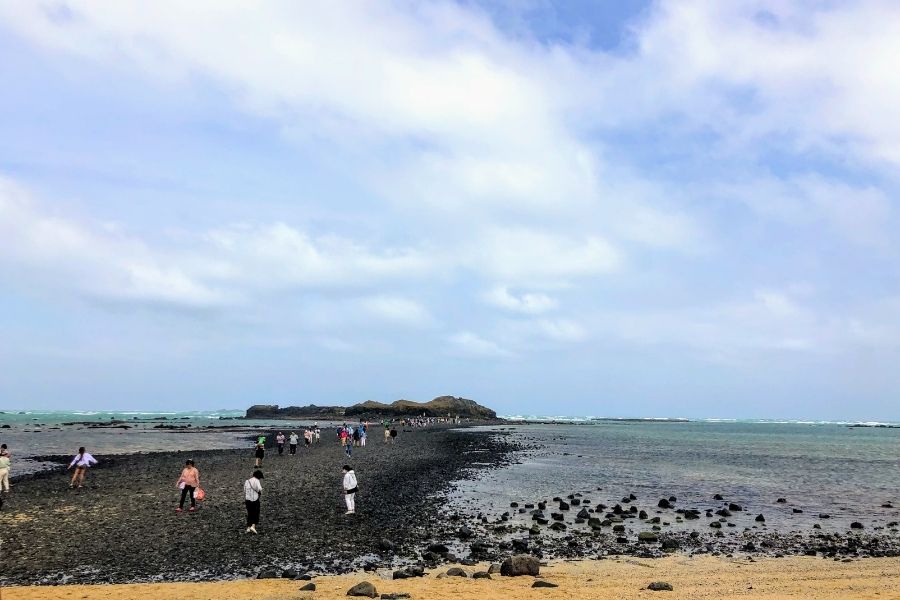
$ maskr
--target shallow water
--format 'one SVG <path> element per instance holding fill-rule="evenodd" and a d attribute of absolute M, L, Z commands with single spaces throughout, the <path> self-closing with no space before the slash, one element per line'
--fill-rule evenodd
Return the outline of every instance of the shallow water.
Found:
<path fill-rule="evenodd" d="M 764 514 L 767 527 L 782 530 L 807 530 L 816 522 L 825 530 L 846 530 L 851 521 L 862 521 L 867 527 L 882 526 L 900 516 L 900 429 L 856 428 L 833 424 L 684 422 L 601 422 L 592 424 L 550 425 L 529 424 L 487 429 L 513 433 L 511 440 L 540 445 L 541 449 L 522 453 L 521 462 L 498 472 L 488 472 L 476 480 L 460 482 L 452 500 L 456 507 L 479 507 L 494 515 L 510 510 L 510 502 L 531 502 L 581 492 L 593 502 L 612 506 L 632 492 L 639 498 L 634 504 L 653 515 L 659 498 L 677 497 L 678 508 L 720 508 L 723 502 L 713 501 L 714 493 L 743 506 L 745 511 L 729 519 L 741 527 L 763 527 L 754 521 L 756 514 Z M 681 527 L 708 527 L 708 519 L 684 523 Z M 898 508 L 881 508 L 889 500 Z M 829 513 L 830 520 L 819 519 L 819 513 Z M 774 502 L 785 497 L 787 504 Z M 805 511 L 795 515 L 793 508 Z"/>

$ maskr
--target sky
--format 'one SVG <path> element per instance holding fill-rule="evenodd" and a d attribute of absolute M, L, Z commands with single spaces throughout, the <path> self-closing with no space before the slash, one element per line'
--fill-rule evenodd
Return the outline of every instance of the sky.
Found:
<path fill-rule="evenodd" d="M 472 398 L 504 414 L 900 420 L 900 218 L 900 76 L 900 4 L 893 1 L 564 1 L 534 0 L 234 2 L 0 0 L 0 409 L 188 410 L 414 399 L 450 394 Z"/>

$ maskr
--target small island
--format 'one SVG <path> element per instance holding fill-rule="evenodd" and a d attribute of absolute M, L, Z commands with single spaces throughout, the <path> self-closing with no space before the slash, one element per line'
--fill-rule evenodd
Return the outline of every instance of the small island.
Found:
<path fill-rule="evenodd" d="M 314 404 L 303 406 L 253 405 L 245 413 L 245 419 L 268 419 L 272 418 L 309 420 L 358 419 L 376 420 L 380 419 L 408 417 L 453 418 L 490 421 L 497 420 L 496 412 L 469 399 L 450 396 L 441 396 L 425 403 L 406 400 L 398 400 L 390 404 L 382 403 L 370 400 L 347 407 L 339 406 L 318 406 Z"/>

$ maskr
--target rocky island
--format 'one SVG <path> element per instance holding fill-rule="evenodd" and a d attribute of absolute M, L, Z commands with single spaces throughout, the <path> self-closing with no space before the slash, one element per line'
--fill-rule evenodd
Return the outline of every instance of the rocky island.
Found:
<path fill-rule="evenodd" d="M 456 417 L 469 420 L 497 420 L 496 412 L 469 399 L 450 396 L 440 396 L 428 402 L 416 402 L 408 400 L 399 400 L 389 404 L 372 401 L 368 401 L 347 407 L 337 406 L 319 406 L 315 405 L 280 407 L 276 405 L 253 405 L 246 411 L 245 419 L 267 419 L 271 418 L 292 419 L 366 419 L 375 420 L 385 418 L 410 417 Z"/>

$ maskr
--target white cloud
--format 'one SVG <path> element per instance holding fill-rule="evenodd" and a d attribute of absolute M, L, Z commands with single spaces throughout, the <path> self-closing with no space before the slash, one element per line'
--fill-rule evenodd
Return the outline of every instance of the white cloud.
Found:
<path fill-rule="evenodd" d="M 365 298 L 360 301 L 360 305 L 366 314 L 374 318 L 398 324 L 421 327 L 432 324 L 434 320 L 428 310 L 416 301 L 403 297 L 379 295 Z"/>
<path fill-rule="evenodd" d="M 513 355 L 512 353 L 493 342 L 471 332 L 460 332 L 451 336 L 449 340 L 456 350 L 465 355 L 476 357 L 495 358 L 507 358 Z"/>
<path fill-rule="evenodd" d="M 622 259 L 618 250 L 609 242 L 600 236 L 570 237 L 524 228 L 494 228 L 484 232 L 470 252 L 468 260 L 471 267 L 500 280 L 526 285 L 544 284 L 549 285 L 562 285 L 572 278 L 589 277 L 614 271 L 621 265 Z"/>
<path fill-rule="evenodd" d="M 513 295 L 506 286 L 497 286 L 487 292 L 484 296 L 485 301 L 494 306 L 515 312 L 530 314 L 540 314 L 557 308 L 558 302 L 553 298 L 545 294 L 539 293 L 523 293 L 519 295 Z"/>

